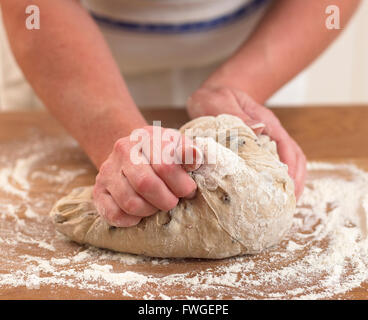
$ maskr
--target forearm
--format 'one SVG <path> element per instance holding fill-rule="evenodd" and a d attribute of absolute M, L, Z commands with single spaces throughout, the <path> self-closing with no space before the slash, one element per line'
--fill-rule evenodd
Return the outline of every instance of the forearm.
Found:
<path fill-rule="evenodd" d="M 325 10 L 327 6 L 337 4 L 340 9 L 341 19 L 341 29 L 345 26 L 359 4 L 360 0 L 342 0 L 338 1 L 324 0 L 307 1 L 303 0 L 277 0 L 272 6 L 248 41 L 229 59 L 216 71 L 210 77 L 203 86 L 227 86 L 245 91 L 259 103 L 263 103 L 275 92 L 312 62 L 339 34 L 340 30 L 330 30 L 326 28 L 325 23 L 326 17 Z"/>
<path fill-rule="evenodd" d="M 47 108 L 79 142 L 97 167 L 107 158 L 116 140 L 127 135 L 134 129 L 146 125 L 145 121 L 132 100 L 118 69 L 102 36 L 95 23 L 77 1 L 69 0 L 57 1 L 43 0 L 31 1 L 40 7 L 41 19 L 41 28 L 37 30 L 27 30 L 24 25 L 25 17 L 25 8 L 30 2 L 26 0 L 5 0 L 1 2 L 5 24 L 12 49 L 19 65 L 30 83 Z"/>

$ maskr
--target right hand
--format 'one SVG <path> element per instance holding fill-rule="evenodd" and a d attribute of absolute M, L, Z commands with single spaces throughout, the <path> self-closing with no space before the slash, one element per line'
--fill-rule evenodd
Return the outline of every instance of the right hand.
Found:
<path fill-rule="evenodd" d="M 181 134 L 177 130 L 161 128 L 161 135 L 158 140 L 162 150 L 157 149 L 157 143 L 153 143 L 153 132 L 155 127 L 148 126 L 143 128 L 145 134 L 139 145 L 136 141 L 131 141 L 130 136 L 119 139 L 115 144 L 113 150 L 107 159 L 102 165 L 96 179 L 93 194 L 95 204 L 99 213 L 110 225 L 118 227 L 129 227 L 138 224 L 143 217 L 152 215 L 159 210 L 168 211 L 174 208 L 182 197 L 190 198 L 194 196 L 197 187 L 195 181 L 188 175 L 187 171 L 192 171 L 198 168 L 203 160 L 201 154 L 194 146 L 193 141 Z M 184 167 L 177 160 L 179 155 L 179 159 L 188 159 L 187 155 L 192 156 L 194 165 Z M 137 164 L 131 159 L 134 154 L 139 155 L 141 163 Z M 162 161 L 157 161 L 157 153 L 161 151 Z M 171 150 L 168 158 L 164 151 Z"/>
<path fill-rule="evenodd" d="M 300 197 L 303 191 L 306 173 L 306 158 L 302 150 L 283 127 L 279 120 L 271 110 L 259 104 L 246 93 L 237 89 L 226 87 L 204 87 L 199 89 L 189 98 L 187 108 L 189 115 L 193 118 L 204 116 L 216 116 L 223 113 L 235 115 L 242 119 L 257 135 L 262 133 L 267 135 L 276 142 L 278 153 L 282 162 L 288 165 L 288 170 L 290 177 L 294 180 L 296 199 Z M 262 124 L 265 126 L 258 126 Z"/>

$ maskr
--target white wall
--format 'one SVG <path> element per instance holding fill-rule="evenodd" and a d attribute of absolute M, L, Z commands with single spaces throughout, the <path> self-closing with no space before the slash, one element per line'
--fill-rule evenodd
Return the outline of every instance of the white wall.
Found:
<path fill-rule="evenodd" d="M 368 104 L 368 0 L 363 0 L 359 10 L 345 29 L 341 35 L 327 50 L 322 56 L 296 78 L 279 91 L 269 100 L 268 105 L 276 105 L 280 106 L 291 105 L 336 104 Z"/>
<path fill-rule="evenodd" d="M 362 0 L 362 3 L 358 11 L 341 35 L 323 55 L 308 68 L 278 92 L 269 100 L 268 105 L 287 106 L 322 104 L 368 104 L 368 0 Z M 3 72 L 8 72 L 7 69 L 11 69 L 10 65 L 0 67 L 0 90 L 3 85 L 1 76 Z M 3 98 L 0 91 L 0 108 L 7 106 L 8 103 L 2 102 Z M 14 91 L 14 99 L 22 99 L 15 89 Z M 22 85 L 17 77 L 13 77 L 12 82 Z M 3 36 L 4 30 L 0 30 L 0 38 Z M 1 53 L 0 49 L 0 58 L 2 60 Z M 27 105 L 31 104 L 27 101 Z"/>

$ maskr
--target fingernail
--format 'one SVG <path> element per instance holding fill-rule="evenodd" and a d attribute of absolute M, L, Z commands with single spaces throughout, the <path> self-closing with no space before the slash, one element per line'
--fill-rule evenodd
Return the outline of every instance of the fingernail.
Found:
<path fill-rule="evenodd" d="M 260 122 L 261 123 L 257 123 L 250 126 L 251 129 L 265 128 L 266 126 L 265 124 Z"/>
<path fill-rule="evenodd" d="M 193 199 L 196 195 L 197 189 L 195 189 L 192 193 L 185 197 L 185 199 Z"/>
<path fill-rule="evenodd" d="M 204 159 L 202 151 L 196 146 L 195 145 L 191 145 L 185 148 L 184 154 L 182 154 L 182 160 L 181 158 L 182 165 L 185 170 L 189 172 L 197 170 L 203 163 Z M 182 146 L 178 146 L 177 150 L 182 150 Z M 191 155 L 190 157 L 188 156 Z"/>

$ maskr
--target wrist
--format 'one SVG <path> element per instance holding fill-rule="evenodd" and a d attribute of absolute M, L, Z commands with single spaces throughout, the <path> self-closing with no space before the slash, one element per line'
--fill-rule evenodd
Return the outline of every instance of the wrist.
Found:
<path fill-rule="evenodd" d="M 212 73 L 204 83 L 203 86 L 227 87 L 242 91 L 247 94 L 260 104 L 262 104 L 277 90 L 278 74 L 274 69 L 270 59 L 267 54 L 268 50 L 267 43 L 255 44 L 247 43 L 242 49 L 237 52 Z M 250 40 L 249 42 L 255 42 Z"/>
<path fill-rule="evenodd" d="M 89 129 L 80 139 L 78 139 L 81 145 L 97 168 L 107 159 L 111 152 L 116 141 L 130 134 L 133 130 L 146 126 L 147 123 L 139 111 L 135 106 L 123 106 L 119 105 L 111 105 L 103 107 L 96 112 L 96 110 L 86 119 L 86 123 Z"/>
<path fill-rule="evenodd" d="M 263 104 L 267 98 L 266 92 L 263 90 L 262 86 L 257 86 L 256 80 L 250 80 L 248 75 L 244 73 L 239 74 L 238 72 L 231 73 L 231 71 L 221 68 L 213 74 L 202 84 L 201 88 L 215 89 L 218 88 L 227 88 L 231 90 L 239 90 L 243 92 L 252 98 L 252 99 L 260 104 Z"/>

